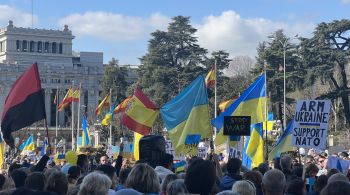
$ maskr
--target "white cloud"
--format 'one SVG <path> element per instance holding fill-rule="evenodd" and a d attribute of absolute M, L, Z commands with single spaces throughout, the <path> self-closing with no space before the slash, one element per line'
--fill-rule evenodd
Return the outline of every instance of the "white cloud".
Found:
<path fill-rule="evenodd" d="M 231 57 L 239 55 L 248 55 L 252 57 L 256 55 L 256 48 L 259 42 L 266 40 L 269 35 L 279 29 L 284 29 L 284 32 L 289 36 L 293 36 L 297 34 L 304 36 L 309 36 L 315 26 L 309 23 L 297 22 L 292 24 L 284 22 L 277 22 L 262 18 L 242 18 L 232 10 L 223 12 L 221 15 L 217 16 L 212 15 L 205 17 L 202 23 L 195 25 L 198 30 L 197 34 L 200 46 L 209 49 L 209 51 L 218 50 L 225 50 L 231 54 Z"/>
<path fill-rule="evenodd" d="M 350 4 L 350 0 L 341 0 L 341 3 L 346 4 Z"/>
<path fill-rule="evenodd" d="M 170 21 L 171 19 L 158 13 L 152 14 L 150 17 L 146 18 L 127 16 L 120 14 L 104 12 L 86 12 L 83 14 L 73 14 L 59 20 L 59 25 L 62 26 L 68 24 L 74 35 L 81 36 L 87 36 L 109 41 L 119 42 L 132 41 L 139 40 L 144 38 L 157 29 L 165 29 Z"/>
<path fill-rule="evenodd" d="M 18 10 L 17 8 L 6 5 L 0 5 L 0 22 L 1 26 L 3 26 L 7 25 L 9 20 L 11 20 L 13 21 L 15 26 L 20 27 L 31 27 L 32 22 L 32 18 L 31 13 L 27 13 L 21 10 Z M 37 22 L 37 16 L 33 16 L 34 24 L 38 23 Z"/>

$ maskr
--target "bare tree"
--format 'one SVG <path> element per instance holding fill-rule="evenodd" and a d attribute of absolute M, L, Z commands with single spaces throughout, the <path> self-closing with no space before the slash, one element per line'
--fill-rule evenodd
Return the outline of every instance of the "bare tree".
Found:
<path fill-rule="evenodd" d="M 255 60 L 248 56 L 235 56 L 230 63 L 228 68 L 225 71 L 225 72 L 229 77 L 240 76 L 246 77 L 246 76 L 250 75 L 250 72 L 255 65 Z"/>

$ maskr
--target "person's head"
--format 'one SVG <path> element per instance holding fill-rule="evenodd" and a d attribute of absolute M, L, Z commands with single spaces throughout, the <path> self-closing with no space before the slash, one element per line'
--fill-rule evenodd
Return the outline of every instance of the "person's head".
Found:
<path fill-rule="evenodd" d="M 292 172 L 293 174 L 300 178 L 302 178 L 303 170 L 304 172 L 303 167 L 295 166 L 294 166 Z"/>
<path fill-rule="evenodd" d="M 286 186 L 286 179 L 284 175 L 280 170 L 274 169 L 272 170 L 270 170 L 264 174 L 262 181 L 262 190 L 264 194 L 265 195 L 281 195 L 284 193 Z"/>
<path fill-rule="evenodd" d="M 4 185 L 6 181 L 6 177 L 4 175 L 0 174 L 0 192 L 2 190 Z"/>
<path fill-rule="evenodd" d="M 125 183 L 130 172 L 131 172 L 131 168 L 124 168 L 120 170 L 119 175 L 119 183 L 123 185 L 125 185 Z"/>
<path fill-rule="evenodd" d="M 173 161 L 173 155 L 165 153 L 163 156 L 161 161 L 159 165 L 164 167 L 170 170 L 172 169 Z"/>
<path fill-rule="evenodd" d="M 96 172 L 92 172 L 85 176 L 81 184 L 80 185 L 80 190 L 78 194 L 79 195 L 94 195 L 107 194 L 109 189 L 112 184 L 112 183 L 109 177 L 104 174 L 103 174 Z"/>
<path fill-rule="evenodd" d="M 258 169 L 258 170 L 263 176 L 269 169 L 270 171 L 269 164 L 266 162 L 259 164 Z"/>
<path fill-rule="evenodd" d="M 286 192 L 289 194 L 298 195 L 302 195 L 306 194 L 306 188 L 303 180 L 299 178 L 295 178 L 297 179 L 293 179 L 287 182 L 287 187 Z"/>
<path fill-rule="evenodd" d="M 240 195 L 236 193 L 231 190 L 225 190 L 223 191 L 222 191 L 216 194 L 217 195 Z"/>
<path fill-rule="evenodd" d="M 285 156 L 281 158 L 280 165 L 283 172 L 290 171 L 292 170 L 292 166 L 293 162 L 291 157 L 289 156 Z"/>
<path fill-rule="evenodd" d="M 84 154 L 79 154 L 77 160 L 77 167 L 78 165 L 81 169 L 81 172 L 87 172 L 89 169 L 89 163 L 88 156 Z"/>
<path fill-rule="evenodd" d="M 237 181 L 233 184 L 232 189 L 233 192 L 243 195 L 255 195 L 256 193 L 256 189 L 254 185 L 251 181 L 247 180 L 239 180 L 241 181 Z"/>
<path fill-rule="evenodd" d="M 8 172 L 10 176 L 12 172 L 17 169 L 21 168 L 23 166 L 21 164 L 13 163 L 9 166 Z"/>
<path fill-rule="evenodd" d="M 185 178 L 185 184 L 189 192 L 197 194 L 206 195 L 210 193 L 212 189 L 216 179 L 216 173 L 215 168 L 212 162 L 207 160 L 194 160 L 190 165 L 187 170 Z"/>
<path fill-rule="evenodd" d="M 81 172 L 81 168 L 78 166 L 71 166 L 68 170 L 68 175 L 67 175 L 69 180 L 77 180 L 80 176 Z"/>
<path fill-rule="evenodd" d="M 142 193 L 159 193 L 160 189 L 160 186 L 158 177 L 156 173 L 153 168 L 148 165 L 144 163 L 141 163 L 134 166 L 129 174 L 129 175 L 126 181 L 125 186 L 128 188 L 132 188 Z"/>
<path fill-rule="evenodd" d="M 114 189 L 116 182 L 116 172 L 114 167 L 109 164 L 102 164 L 104 165 L 100 165 L 94 170 L 99 171 L 100 171 L 105 174 L 111 179 L 112 183 L 112 184 L 111 188 Z"/>
<path fill-rule="evenodd" d="M 350 186 L 349 182 L 341 181 L 333 181 L 335 182 L 328 183 L 326 187 L 321 191 L 321 195 L 331 195 L 350 194 Z"/>
<path fill-rule="evenodd" d="M 108 161 L 108 156 L 104 155 L 100 157 L 100 164 L 103 165 L 110 163 Z"/>
<path fill-rule="evenodd" d="M 305 158 L 305 164 L 307 165 L 312 163 L 316 163 L 315 162 L 314 158 L 310 155 L 307 155 Z"/>
<path fill-rule="evenodd" d="M 177 176 L 174 174 L 168 174 L 164 179 L 161 184 L 161 192 L 165 192 L 168 184 L 173 181 L 177 179 Z"/>
<path fill-rule="evenodd" d="M 309 177 L 316 177 L 317 174 L 319 170 L 317 166 L 314 164 L 309 164 L 306 168 L 306 176 Z"/>
<path fill-rule="evenodd" d="M 53 172 L 47 179 L 47 181 L 45 187 L 45 191 L 57 193 L 59 195 L 64 195 L 67 193 L 68 189 L 68 180 L 65 174 L 60 172 Z"/>
<path fill-rule="evenodd" d="M 43 191 L 44 189 L 46 180 L 44 174 L 40 172 L 32 172 L 34 173 L 30 173 L 25 180 L 24 188 L 25 187 L 29 189 L 40 191 Z"/>
<path fill-rule="evenodd" d="M 242 163 L 240 159 L 236 158 L 231 158 L 233 159 L 229 159 L 227 163 L 227 170 L 229 174 L 239 174 Z"/>
<path fill-rule="evenodd" d="M 27 175 L 24 171 L 17 169 L 16 169 L 10 174 L 12 175 L 10 175 L 14 182 L 17 189 L 18 188 L 24 186 L 25 180 L 27 176 Z"/>
<path fill-rule="evenodd" d="M 327 182 L 328 184 L 336 181 L 341 181 L 348 182 L 349 184 L 349 179 L 344 175 L 341 173 L 337 173 L 328 178 L 328 182 Z"/>
<path fill-rule="evenodd" d="M 340 158 L 347 160 L 348 160 L 349 156 L 350 155 L 346 152 L 345 151 L 341 152 L 339 156 L 340 156 Z"/>
<path fill-rule="evenodd" d="M 172 181 L 167 185 L 166 190 L 166 194 L 169 195 L 187 194 L 189 193 L 187 189 L 183 179 L 177 179 L 173 181 Z"/>
<path fill-rule="evenodd" d="M 262 179 L 263 175 L 258 171 L 249 171 L 243 174 L 243 178 L 244 180 L 248 180 L 252 182 L 253 182 L 253 183 L 256 188 L 260 188 L 261 186 Z"/>
<path fill-rule="evenodd" d="M 317 179 L 313 187 L 314 187 L 314 191 L 319 194 L 320 194 L 321 191 L 327 184 L 328 177 L 325 175 L 320 175 Z"/>
<path fill-rule="evenodd" d="M 280 162 L 281 158 L 279 157 L 277 157 L 273 159 L 274 170 L 275 169 L 281 170 Z"/>
<path fill-rule="evenodd" d="M 327 171 L 327 177 L 329 178 L 333 175 L 340 172 L 339 171 L 338 169 L 333 168 Z"/>
<path fill-rule="evenodd" d="M 326 159 L 324 156 L 320 155 L 318 159 L 318 166 L 319 164 L 320 168 L 324 168 L 326 165 L 326 161 L 325 163 Z"/>

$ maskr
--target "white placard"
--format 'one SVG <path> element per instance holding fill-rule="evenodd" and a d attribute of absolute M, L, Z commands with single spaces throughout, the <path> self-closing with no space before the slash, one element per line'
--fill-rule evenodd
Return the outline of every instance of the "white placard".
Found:
<path fill-rule="evenodd" d="M 292 133 L 292 145 L 298 147 L 326 149 L 326 144 L 327 132 L 330 110 L 330 100 L 298 100 L 297 102 L 295 116 L 294 114 L 294 119 Z"/>
<path fill-rule="evenodd" d="M 205 158 L 206 157 L 208 148 L 206 147 L 198 147 L 198 155 L 196 156 L 203 158 Z"/>

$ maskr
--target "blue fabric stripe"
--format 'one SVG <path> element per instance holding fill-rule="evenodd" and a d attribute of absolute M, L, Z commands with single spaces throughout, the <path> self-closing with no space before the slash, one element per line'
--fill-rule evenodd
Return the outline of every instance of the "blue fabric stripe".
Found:
<path fill-rule="evenodd" d="M 279 145 L 288 135 L 292 133 L 293 124 L 293 120 L 291 120 L 288 124 L 286 129 L 283 133 L 282 135 L 278 140 L 273 147 L 275 147 Z"/>
<path fill-rule="evenodd" d="M 223 125 L 224 117 L 225 116 L 231 116 L 232 114 L 242 102 L 262 97 L 266 97 L 265 86 L 265 74 L 263 74 L 251 85 L 250 85 L 248 89 L 235 101 L 223 112 L 215 118 L 212 120 L 212 124 L 218 129 L 221 129 Z"/>
<path fill-rule="evenodd" d="M 200 75 L 188 86 L 179 94 L 174 98 L 161 107 L 160 112 L 165 124 L 167 130 L 171 130 L 181 123 L 186 120 L 194 107 L 206 104 L 208 104 L 208 99 L 207 90 L 205 86 L 205 80 L 203 75 Z"/>

